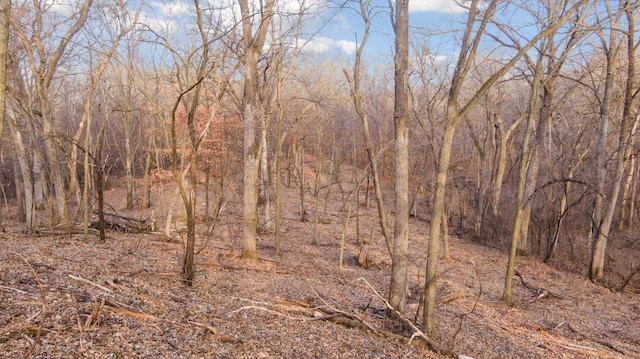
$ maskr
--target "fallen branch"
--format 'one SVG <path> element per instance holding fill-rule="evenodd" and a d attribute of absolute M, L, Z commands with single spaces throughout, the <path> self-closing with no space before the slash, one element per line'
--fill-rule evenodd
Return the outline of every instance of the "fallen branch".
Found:
<path fill-rule="evenodd" d="M 33 297 L 37 297 L 37 295 L 29 293 L 30 292 L 23 291 L 19 289 L 11 287 L 5 286 L 0 286 L 0 290 L 1 289 L 9 291 L 13 291 L 17 293 Z"/>
<path fill-rule="evenodd" d="M 208 325 L 192 321 L 187 321 L 188 324 L 200 327 L 205 329 L 212 334 L 217 335 L 218 335 L 218 333 L 216 329 Z"/>
<path fill-rule="evenodd" d="M 442 305 L 461 298 L 464 298 L 465 296 L 464 292 L 461 289 L 457 291 L 449 294 L 437 299 L 436 302 L 436 306 Z"/>
<path fill-rule="evenodd" d="M 121 308 L 116 306 L 110 305 L 106 305 L 105 303 L 104 308 L 116 313 L 126 315 L 135 318 L 149 320 L 158 320 L 158 318 L 150 314 L 142 312 L 143 311 L 134 310 L 130 310 L 125 308 Z M 108 300 L 104 302 L 110 302 Z"/>
<path fill-rule="evenodd" d="M 103 286 L 93 282 L 87 279 L 83 278 L 79 276 L 75 276 L 70 274 L 69 277 L 76 280 L 92 285 L 107 292 L 111 293 L 113 291 L 112 290 Z"/>
<path fill-rule="evenodd" d="M 296 318 L 268 308 L 259 306 L 255 306 L 251 305 L 253 306 L 244 306 L 230 312 L 229 315 L 230 316 L 241 311 L 252 309 L 255 310 L 267 312 L 267 313 L 279 316 L 284 317 L 291 320 L 304 320 L 301 318 Z"/>
<path fill-rule="evenodd" d="M 114 299 L 93 296 L 87 293 L 67 288 L 55 288 L 54 290 L 58 292 L 70 294 L 78 297 L 80 301 L 91 302 L 100 301 L 104 301 L 104 308 L 108 309 L 114 312 L 127 315 L 136 318 L 157 320 L 158 318 L 150 314 L 148 314 L 132 306 Z M 106 289 L 111 292 L 107 287 Z"/>
<path fill-rule="evenodd" d="M 386 299 L 380 295 L 378 291 L 365 279 L 361 277 L 362 278 L 357 279 L 363 281 L 386 306 L 388 310 L 392 312 L 395 316 L 411 327 L 414 332 L 408 342 L 410 345 L 413 338 L 418 337 L 424 340 L 427 345 L 429 349 L 440 354 L 447 355 L 451 355 L 451 352 L 446 352 L 441 349 L 439 344 L 430 338 L 422 331 L 412 322 L 390 305 Z"/>
<path fill-rule="evenodd" d="M 564 298 L 560 295 L 543 288 L 539 288 L 525 282 L 521 274 L 516 270 L 514 275 L 518 277 L 524 287 L 531 290 L 536 293 L 536 297 L 535 297 L 528 301 L 528 303 L 532 303 L 545 298 L 552 296 L 559 299 L 563 299 Z"/>

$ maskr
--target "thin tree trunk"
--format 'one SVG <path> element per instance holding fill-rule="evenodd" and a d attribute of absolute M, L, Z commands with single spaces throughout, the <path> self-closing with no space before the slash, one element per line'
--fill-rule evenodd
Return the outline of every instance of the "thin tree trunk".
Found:
<path fill-rule="evenodd" d="M 143 208 L 147 209 L 151 207 L 151 177 L 152 155 L 152 150 L 154 146 L 154 136 L 149 133 L 148 139 L 148 143 L 146 152 L 145 157 L 144 178 L 143 180 L 144 186 L 143 190 L 142 207 Z"/>
<path fill-rule="evenodd" d="M 20 165 L 20 161 L 18 157 L 18 151 L 13 151 L 15 152 L 13 160 L 14 174 L 14 180 L 16 195 L 17 218 L 19 222 L 26 222 L 25 192 L 25 184 L 22 178 L 22 166 Z M 10 131 L 10 135 L 13 136 L 13 135 Z"/>
<path fill-rule="evenodd" d="M 537 187 L 539 170 L 545 147 L 546 135 L 549 132 L 553 113 L 552 108 L 556 82 L 557 78 L 553 74 L 543 85 L 542 98 L 540 103 L 538 124 L 535 133 L 535 143 L 531 149 L 531 157 L 526 177 L 526 181 L 524 197 L 524 207 L 522 210 L 522 215 L 518 245 L 518 255 L 527 255 L 529 244 L 528 236 L 532 207 L 534 193 Z M 554 50 L 552 45 L 550 50 Z M 530 112 L 534 109 L 530 107 Z"/>
<path fill-rule="evenodd" d="M 295 153 L 294 158 L 295 156 L 296 166 L 295 164 L 299 185 L 299 204 L 300 222 L 305 222 L 306 218 L 305 199 L 305 161 L 304 163 L 305 151 L 304 138 L 302 138 L 299 143 L 299 145 L 295 147 L 294 151 Z"/>
<path fill-rule="evenodd" d="M 592 259 L 590 269 L 590 276 L 593 281 L 604 279 L 604 272 L 607 244 L 620 192 L 622 185 L 624 166 L 624 155 L 626 151 L 626 145 L 630 137 L 627 120 L 623 120 L 621 126 L 615 175 L 611 188 L 609 199 L 606 210 L 598 228 L 593 245 Z M 631 133 L 634 133 L 640 119 L 639 113 L 630 125 L 632 126 Z"/>
<path fill-rule="evenodd" d="M 360 90 L 360 76 L 362 55 L 369 36 L 371 22 L 368 14 L 368 10 L 364 1 L 360 1 L 360 14 L 365 26 L 365 30 L 361 44 L 357 47 L 354 65 L 354 72 L 352 81 L 348 75 L 346 76 L 351 85 L 351 96 L 354 103 L 355 109 L 362 123 L 365 142 L 365 146 L 368 157 L 372 175 L 377 206 L 379 223 L 389 255 L 393 255 L 393 241 L 386 222 L 386 213 L 384 207 L 384 203 L 376 158 L 370 134 L 368 117 L 362 103 L 362 98 Z"/>

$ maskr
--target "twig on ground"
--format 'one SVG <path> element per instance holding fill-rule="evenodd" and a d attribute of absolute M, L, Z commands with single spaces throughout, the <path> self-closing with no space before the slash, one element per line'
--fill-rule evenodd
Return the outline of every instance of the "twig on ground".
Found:
<path fill-rule="evenodd" d="M 37 295 L 23 291 L 19 289 L 11 287 L 5 286 L 0 286 L 0 289 L 11 291 L 25 295 L 34 297 L 37 296 Z"/>
<path fill-rule="evenodd" d="M 636 275 L 639 273 L 640 273 L 640 264 L 638 264 L 635 269 L 632 269 L 632 270 L 628 277 L 624 280 L 623 284 L 619 287 L 618 291 L 622 292 L 623 291 L 625 290 L 628 285 L 634 277 Z"/>

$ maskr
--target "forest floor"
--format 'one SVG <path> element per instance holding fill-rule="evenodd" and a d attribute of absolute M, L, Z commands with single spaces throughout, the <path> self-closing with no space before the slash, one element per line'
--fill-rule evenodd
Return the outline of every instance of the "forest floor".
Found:
<path fill-rule="evenodd" d="M 346 211 L 336 190 L 328 204 L 325 220 L 318 224 L 318 239 L 314 245 L 314 222 L 300 222 L 296 188 L 284 190 L 281 256 L 276 256 L 272 234 L 259 236 L 259 260 L 240 259 L 241 219 L 240 195 L 234 196 L 225 206 L 211 236 L 205 223 L 198 230 L 195 284 L 190 288 L 181 283 L 182 237 L 180 229 L 180 202 L 170 184 L 164 185 L 167 197 L 156 196 L 152 209 L 160 224 L 172 207 L 177 224 L 168 237 L 160 233 L 138 234 L 109 231 L 103 243 L 96 234 L 59 234 L 44 230 L 35 235 L 25 235 L 23 226 L 5 214 L 5 232 L 0 240 L 0 357 L 93 358 L 442 358 L 463 355 L 478 358 L 640 358 L 640 285 L 637 279 L 622 292 L 593 283 L 581 275 L 552 267 L 533 257 L 518 257 L 511 305 L 501 301 L 507 259 L 505 250 L 450 236 L 451 262 L 441 261 L 433 341 L 442 352 L 429 351 L 421 338 L 410 339 L 415 330 L 401 320 L 386 318 L 385 305 L 376 292 L 386 299 L 390 279 L 391 263 L 378 229 L 375 208 L 359 208 L 357 217 L 352 213 L 346 233 L 344 266 L 339 274 L 340 240 Z M 411 219 L 410 288 L 406 318 L 415 322 L 423 282 L 428 232 L 427 222 Z M 110 211 L 123 215 L 150 218 L 151 211 L 124 211 L 123 186 L 116 185 L 106 193 Z M 356 239 L 356 225 L 369 251 L 369 270 L 356 265 L 361 243 Z M 307 210 L 313 220 L 313 197 L 309 193 Z M 628 250 L 638 255 L 640 243 L 636 240 Z"/>

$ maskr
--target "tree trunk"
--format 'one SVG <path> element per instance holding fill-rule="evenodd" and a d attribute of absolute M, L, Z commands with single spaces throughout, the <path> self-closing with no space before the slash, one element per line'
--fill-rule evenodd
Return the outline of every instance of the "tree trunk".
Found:
<path fill-rule="evenodd" d="M 279 255 L 281 250 L 281 208 L 282 200 L 281 196 L 282 176 L 282 148 L 285 135 L 282 134 L 282 120 L 284 113 L 284 108 L 279 104 L 277 119 L 276 130 L 276 157 L 275 170 L 276 174 L 275 185 L 275 236 L 275 251 L 276 255 Z"/>
<path fill-rule="evenodd" d="M 244 163 L 243 184 L 243 221 L 242 258 L 257 258 L 257 249 L 256 238 L 257 230 L 258 170 L 259 140 L 258 125 L 262 118 L 261 104 L 258 95 L 259 80 L 258 61 L 266 38 L 268 27 L 273 15 L 274 0 L 266 0 L 264 4 L 261 3 L 260 16 L 255 16 L 250 11 L 249 0 L 239 0 L 238 3 L 241 10 L 244 52 L 242 57 L 244 64 L 244 95 L 242 104 L 243 108 L 243 122 L 244 126 L 243 139 L 244 143 L 243 148 Z M 253 34 L 254 25 L 257 25 L 256 35 Z M 252 23 L 253 18 L 257 20 L 256 24 Z"/>
<path fill-rule="evenodd" d="M 34 205 L 36 210 L 42 210 L 45 208 L 44 203 L 44 175 L 42 172 L 44 164 L 38 151 L 36 148 L 34 148 L 32 157 L 33 161 L 33 167 L 32 174 L 33 172 L 34 190 Z"/>
<path fill-rule="evenodd" d="M 593 245 L 592 258 L 590 269 L 590 278 L 595 281 L 603 279 L 607 244 L 615 212 L 617 207 L 617 203 L 622 185 L 624 168 L 624 159 L 630 134 L 634 132 L 640 120 L 640 114 L 638 114 L 631 125 L 631 129 L 628 128 L 628 118 L 623 120 L 621 125 L 615 175 L 612 185 L 605 212 L 603 217 L 599 224 Z"/>
<path fill-rule="evenodd" d="M 521 147 L 516 203 L 516 207 L 511 237 L 509 256 L 503 291 L 502 300 L 506 302 L 511 302 L 512 282 L 515 269 L 515 263 L 518 252 L 520 238 L 522 234 L 523 220 L 523 213 L 527 202 L 526 191 L 529 168 L 532 155 L 531 138 L 535 132 L 539 117 L 538 113 L 540 104 L 540 93 L 542 85 L 542 62 L 543 56 L 539 56 L 535 69 L 532 81 L 527 120 L 527 124 L 525 130 Z"/>
<path fill-rule="evenodd" d="M 395 42 L 396 46 L 395 63 L 395 107 L 394 111 L 395 133 L 395 213 L 394 238 L 392 256 L 392 270 L 389 297 L 389 304 L 400 313 L 404 313 L 406 306 L 406 297 L 408 285 L 407 279 L 409 220 L 409 203 L 408 199 L 409 185 L 409 157 L 408 148 L 409 140 L 407 120 L 408 116 L 408 35 L 408 8 L 409 0 L 398 0 L 396 4 Z"/>
<path fill-rule="evenodd" d="M 609 14 L 611 24 L 607 39 L 603 33 L 598 34 L 603 45 L 603 50 L 606 55 L 606 68 L 604 88 L 602 96 L 599 100 L 600 119 L 599 134 L 596 151 L 596 194 L 592 216 L 591 238 L 592 250 L 589 277 L 594 281 L 603 279 L 607 244 L 612 220 L 622 180 L 622 172 L 624 168 L 624 158 L 626 135 L 626 127 L 631 120 L 629 116 L 630 102 L 629 82 L 632 78 L 627 77 L 627 88 L 622 120 L 620 128 L 617 151 L 615 177 L 608 193 L 606 182 L 608 156 L 606 148 L 608 129 L 611 113 L 611 104 L 615 82 L 614 75 L 618 60 L 618 53 L 621 43 L 618 33 L 621 13 Z M 633 66 L 635 59 L 631 57 L 628 69 Z M 633 54 L 635 44 L 628 50 L 628 54 Z M 634 26 L 630 24 L 630 29 Z"/>

